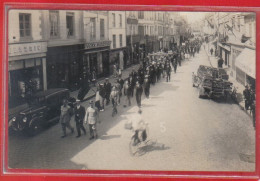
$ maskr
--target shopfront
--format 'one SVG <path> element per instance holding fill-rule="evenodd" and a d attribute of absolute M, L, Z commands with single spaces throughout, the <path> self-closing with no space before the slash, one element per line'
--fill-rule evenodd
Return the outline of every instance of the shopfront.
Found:
<path fill-rule="evenodd" d="M 94 71 L 97 77 L 97 78 L 107 76 L 110 74 L 110 64 L 109 60 L 110 54 L 110 45 L 111 41 L 99 41 L 95 42 L 85 43 L 83 61 L 83 63 L 82 67 L 85 73 L 91 76 L 93 73 Z"/>
<path fill-rule="evenodd" d="M 83 75 L 82 58 L 82 52 L 84 49 L 84 45 L 82 44 L 78 44 L 80 45 L 61 46 L 57 47 L 48 47 L 47 56 L 47 76 L 48 88 L 56 88 L 60 87 L 67 88 L 73 91 L 74 90 L 78 89 L 80 85 L 80 80 Z"/>
<path fill-rule="evenodd" d="M 231 47 L 229 45 L 225 45 L 225 44 L 218 43 L 220 56 L 224 60 L 224 64 L 229 67 L 230 67 L 230 57 Z"/>
<path fill-rule="evenodd" d="M 25 103 L 28 97 L 39 91 L 47 89 L 46 72 L 46 53 L 47 47 L 46 42 L 35 42 L 31 43 L 11 44 L 9 46 L 9 51 L 8 70 L 9 74 L 8 78 L 9 82 L 8 86 L 9 92 L 9 107 L 11 108 Z"/>

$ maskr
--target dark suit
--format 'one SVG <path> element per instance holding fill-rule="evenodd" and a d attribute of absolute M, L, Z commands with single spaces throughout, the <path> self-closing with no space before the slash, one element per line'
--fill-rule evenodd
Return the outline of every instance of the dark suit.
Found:
<path fill-rule="evenodd" d="M 86 131 L 83 125 L 83 121 L 86 113 L 85 110 L 86 109 L 82 106 L 81 105 L 78 109 L 76 106 L 75 111 L 75 119 L 77 131 L 78 132 L 78 136 L 81 136 L 81 128 L 83 131 L 85 135 L 86 133 Z"/>

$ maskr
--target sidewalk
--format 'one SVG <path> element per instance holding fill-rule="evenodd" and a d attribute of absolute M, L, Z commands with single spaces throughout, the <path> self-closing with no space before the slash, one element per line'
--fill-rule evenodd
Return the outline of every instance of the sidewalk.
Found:
<path fill-rule="evenodd" d="M 135 69 L 137 72 L 137 67 L 138 69 L 140 65 L 138 64 L 134 65 L 131 65 L 133 66 L 127 68 L 122 71 L 122 78 L 124 81 L 127 77 L 128 79 L 129 73 L 131 73 L 132 69 Z M 92 99 L 94 96 L 95 98 L 95 93 L 96 89 L 95 87 L 91 87 L 91 88 L 82 101 L 82 102 Z M 112 74 L 111 76 L 107 77 L 103 77 L 97 80 L 97 83 L 104 83 L 105 79 L 105 78 L 109 78 L 109 82 L 113 85 L 115 82 L 117 78 L 114 78 Z M 73 98 L 77 99 L 77 97 L 79 90 L 75 90 L 77 91 L 74 91 L 70 93 L 71 97 L 73 97 Z"/>
<path fill-rule="evenodd" d="M 233 83 L 233 87 L 234 85 L 237 89 L 237 94 L 238 104 L 242 110 L 244 110 L 248 115 L 252 117 L 252 113 L 251 115 L 250 110 L 246 110 L 245 107 L 245 102 L 243 98 L 243 92 L 245 88 L 244 86 L 237 82 L 235 78 L 229 74 L 231 73 L 230 67 L 228 67 L 228 66 L 224 64 L 223 68 L 227 71 L 227 73 L 229 76 L 229 81 Z M 212 56 L 210 54 L 208 49 L 207 51 L 207 46 L 208 48 L 207 44 L 205 47 L 205 51 L 208 57 L 208 61 L 209 61 L 211 66 L 216 68 L 218 67 L 217 63 L 218 59 L 218 57 Z"/>

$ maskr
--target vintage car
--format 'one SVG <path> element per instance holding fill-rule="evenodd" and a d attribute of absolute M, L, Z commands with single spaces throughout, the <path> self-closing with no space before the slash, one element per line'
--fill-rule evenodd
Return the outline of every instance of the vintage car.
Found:
<path fill-rule="evenodd" d="M 44 91 L 39 92 L 34 95 L 31 100 L 24 109 L 19 112 L 16 116 L 12 117 L 9 118 L 9 127 L 13 130 L 22 132 L 28 135 L 32 136 L 38 133 L 39 130 L 45 126 L 47 126 L 54 122 L 59 120 L 60 112 L 60 108 L 64 99 L 68 99 L 69 101 L 70 107 L 71 105 L 72 109 L 75 103 L 75 99 L 70 97 L 70 93 L 68 89 L 62 88 L 59 88 L 55 89 L 51 89 Z"/>
<path fill-rule="evenodd" d="M 224 98 L 226 99 L 230 94 L 232 90 L 232 83 L 228 81 L 228 76 L 225 70 L 223 69 L 214 68 L 209 66 L 200 65 L 199 69 L 198 67 L 197 75 L 196 76 L 193 72 L 192 77 L 193 87 L 198 87 L 199 89 L 199 98 L 204 97 L 206 96 L 210 98 Z"/>

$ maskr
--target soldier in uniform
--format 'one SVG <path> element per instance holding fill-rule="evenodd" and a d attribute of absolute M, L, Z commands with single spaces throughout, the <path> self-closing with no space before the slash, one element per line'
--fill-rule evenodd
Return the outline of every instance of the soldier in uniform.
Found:
<path fill-rule="evenodd" d="M 88 124 L 89 126 L 90 134 L 90 138 L 89 138 L 90 140 L 98 137 L 96 123 L 98 122 L 100 123 L 99 119 L 98 110 L 94 107 L 94 103 L 91 99 L 90 104 L 90 106 L 88 107 L 86 111 L 86 115 L 84 120 L 85 124 Z"/>

